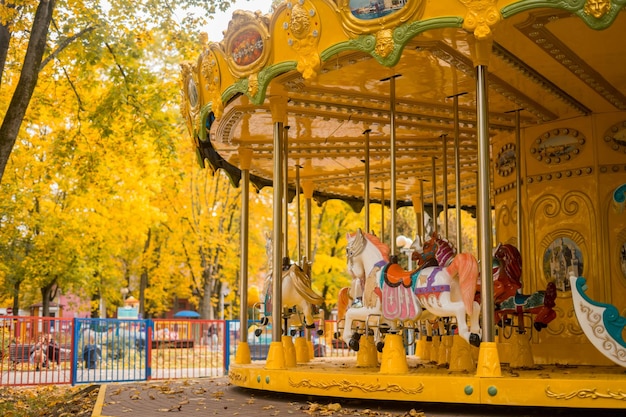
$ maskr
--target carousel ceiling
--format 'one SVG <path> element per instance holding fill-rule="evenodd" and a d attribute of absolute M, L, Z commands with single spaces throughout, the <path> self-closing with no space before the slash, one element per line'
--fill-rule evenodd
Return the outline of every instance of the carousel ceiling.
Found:
<path fill-rule="evenodd" d="M 517 115 L 523 132 L 524 127 L 626 109 L 626 14 L 620 11 L 622 2 L 571 1 L 567 8 L 533 8 L 527 4 L 547 4 L 543 2 L 484 1 L 399 2 L 367 1 L 369 5 L 382 4 L 390 14 L 367 20 L 355 11 L 362 2 L 353 0 L 323 1 L 309 0 L 283 3 L 271 16 L 236 11 L 222 43 L 209 43 L 183 79 L 197 84 L 199 98 L 196 105 L 188 83 L 184 90 L 189 123 L 201 155 L 217 168 L 224 168 L 237 180 L 240 148 L 251 148 L 253 155 L 250 171 L 258 187 L 271 184 L 273 169 L 273 138 L 275 125 L 270 102 L 274 98 L 284 103 L 290 185 L 295 185 L 296 167 L 301 181 L 313 181 L 316 198 L 339 197 L 355 203 L 364 196 L 366 145 L 369 141 L 370 198 L 374 201 L 389 198 L 391 137 L 395 134 L 396 160 L 396 192 L 399 205 L 407 204 L 423 190 L 424 201 L 432 201 L 433 177 L 436 181 L 437 202 L 443 199 L 445 173 L 450 202 L 456 198 L 455 154 L 459 160 L 461 205 L 475 206 L 477 161 L 477 102 L 475 68 L 477 45 L 488 45 L 488 106 L 490 138 L 507 135 L 514 144 Z M 473 3 L 486 3 L 497 9 L 498 17 L 479 34 L 470 17 L 489 15 Z M 305 10 L 306 29 L 296 24 L 299 10 Z M 244 38 L 256 39 L 245 44 Z"/>

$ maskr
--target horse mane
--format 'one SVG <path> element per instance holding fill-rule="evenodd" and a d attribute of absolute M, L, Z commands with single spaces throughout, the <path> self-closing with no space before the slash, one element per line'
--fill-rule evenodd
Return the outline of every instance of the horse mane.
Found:
<path fill-rule="evenodd" d="M 521 285 L 521 278 L 522 264 L 521 255 L 516 247 L 510 244 L 505 244 L 500 246 L 499 250 L 496 253 L 496 257 L 500 262 L 504 264 L 504 270 L 508 278 Z"/>
<path fill-rule="evenodd" d="M 386 262 L 389 262 L 389 258 L 390 248 L 378 238 L 378 237 L 374 235 L 369 233 L 363 232 L 363 234 L 369 242 L 373 244 L 378 250 L 381 254 L 383 258 Z"/>
<path fill-rule="evenodd" d="M 453 245 L 446 239 L 442 238 L 439 236 L 433 236 L 437 244 L 437 251 L 435 257 L 440 266 L 444 266 L 449 264 L 455 256 L 456 251 Z"/>
<path fill-rule="evenodd" d="M 473 255 L 469 253 L 461 253 L 453 258 L 453 261 L 448 268 L 448 272 L 451 276 L 458 275 L 462 299 L 467 313 L 471 315 L 473 310 L 473 303 L 478 284 L 478 275 L 479 275 L 477 262 Z"/>

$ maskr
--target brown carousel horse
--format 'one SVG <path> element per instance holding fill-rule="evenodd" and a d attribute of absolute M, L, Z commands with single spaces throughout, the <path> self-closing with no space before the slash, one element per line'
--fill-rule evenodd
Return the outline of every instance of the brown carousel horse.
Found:
<path fill-rule="evenodd" d="M 522 334 L 524 330 L 523 314 L 533 314 L 533 326 L 538 331 L 546 327 L 556 316 L 554 309 L 556 296 L 556 285 L 552 282 L 548 283 L 545 291 L 538 291 L 529 295 L 521 294 L 521 255 L 515 246 L 508 244 L 499 244 L 495 249 L 493 257 L 494 264 L 493 269 L 494 287 L 495 317 L 496 323 L 505 323 L 507 316 L 511 315 L 518 318 L 518 331 Z"/>

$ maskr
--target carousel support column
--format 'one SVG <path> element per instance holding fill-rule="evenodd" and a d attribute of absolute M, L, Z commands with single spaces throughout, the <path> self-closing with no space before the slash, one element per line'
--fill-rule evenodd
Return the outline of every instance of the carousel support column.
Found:
<path fill-rule="evenodd" d="M 306 179 L 302 184 L 302 189 L 305 200 L 305 221 L 304 256 L 303 261 L 305 272 L 310 279 L 311 274 L 312 240 L 311 236 L 312 224 L 312 200 L 314 188 L 314 182 Z M 313 344 L 311 340 L 311 333 L 310 329 L 305 329 L 306 338 L 296 338 L 296 359 L 298 363 L 305 363 L 311 360 L 313 349 Z M 312 174 L 312 168 L 309 159 L 304 168 L 305 175 L 309 178 Z"/>
<path fill-rule="evenodd" d="M 447 170 L 448 166 L 447 147 L 447 134 L 441 135 L 443 146 L 443 157 L 442 164 L 443 194 L 443 232 L 446 239 L 447 239 L 449 234 L 448 219 L 448 174 Z"/>
<path fill-rule="evenodd" d="M 381 81 L 390 81 L 390 263 L 397 263 L 396 222 L 396 205 L 397 207 L 396 179 L 397 175 L 396 170 L 396 128 L 395 117 L 396 97 L 395 99 L 396 88 L 395 84 L 396 78 L 401 76 L 399 73 L 383 79 Z"/>
<path fill-rule="evenodd" d="M 397 263 L 396 246 L 396 151 L 395 116 L 395 79 L 401 75 L 397 74 L 381 81 L 390 80 L 390 119 L 391 141 L 390 160 L 391 164 L 390 181 L 391 192 L 390 199 L 390 213 L 391 217 L 390 222 L 390 251 L 391 253 L 390 262 Z M 390 373 L 408 373 L 408 365 L 404 347 L 403 338 L 401 334 L 388 334 L 385 338 L 385 342 L 382 354 L 380 372 L 385 374 Z"/>
<path fill-rule="evenodd" d="M 413 194 L 411 197 L 412 202 L 415 215 L 416 229 L 416 235 L 420 240 L 420 244 L 424 242 L 422 240 L 423 214 L 420 210 L 422 204 L 421 199 L 417 194 Z M 421 179 L 420 182 L 421 185 Z M 419 224 L 422 223 L 422 225 Z"/>
<path fill-rule="evenodd" d="M 365 208 L 364 217 L 364 231 L 371 234 L 370 223 L 370 157 L 370 135 L 371 129 L 366 129 L 363 133 L 365 136 L 365 144 L 364 167 L 364 210 Z"/>
<path fill-rule="evenodd" d="M 249 182 L 250 176 L 249 172 L 251 164 L 252 154 L 252 150 L 248 148 L 239 148 L 240 167 L 242 175 L 241 188 L 241 223 L 240 232 L 241 240 L 240 245 L 241 249 L 240 260 L 240 327 L 240 340 L 237 348 L 235 360 L 235 364 L 251 364 L 251 359 L 250 349 L 247 340 L 248 318 L 248 296 L 247 292 L 248 284 L 248 259 L 249 255 L 248 246 L 249 214 Z"/>
<path fill-rule="evenodd" d="M 489 122 L 487 76 L 487 65 L 492 45 L 491 39 L 476 41 L 476 90 L 477 112 L 478 160 L 478 221 L 481 239 L 479 241 L 479 256 L 481 267 L 482 341 L 479 354 L 477 370 L 477 376 L 486 377 L 501 376 L 501 368 L 495 339 L 493 285 L 492 258 L 492 224 L 490 192 L 490 183 Z"/>
<path fill-rule="evenodd" d="M 516 159 L 515 157 L 516 165 L 516 198 L 517 214 L 516 218 L 517 222 L 517 246 L 521 252 L 523 247 L 522 224 L 521 186 L 521 152 L 520 117 L 521 108 L 515 111 L 516 137 Z"/>
<path fill-rule="evenodd" d="M 285 97 L 270 97 L 270 104 L 274 126 L 273 139 L 274 156 L 273 165 L 273 229 L 272 272 L 273 276 L 272 283 L 272 341 L 270 345 L 266 362 L 265 369 L 286 369 L 286 364 L 282 339 L 282 267 L 283 263 L 282 242 L 282 196 L 284 188 L 282 184 L 283 154 L 284 149 L 283 142 L 284 133 L 283 122 L 286 117 L 286 111 L 287 101 Z"/>
<path fill-rule="evenodd" d="M 308 253 L 302 256 L 301 247 L 301 226 L 300 203 L 300 165 L 296 165 L 296 189 L 297 225 L 297 248 L 298 264 L 302 267 L 305 274 L 310 278 L 310 269 L 308 263 L 309 258 Z M 305 363 L 310 361 L 310 351 L 312 348 L 311 335 L 310 330 L 305 327 L 305 333 L 304 337 L 296 337 L 295 342 L 295 358 L 297 363 Z M 306 240 L 310 239 L 310 231 L 307 230 L 305 238 Z M 306 189 L 304 184 L 302 188 Z M 307 220 L 309 214 L 307 212 Z M 308 227 L 306 223 L 304 227 Z"/>
<path fill-rule="evenodd" d="M 456 226 L 457 235 L 456 238 L 457 253 L 462 253 L 462 241 L 461 218 L 461 189 L 460 166 L 460 151 L 459 147 L 460 135 L 459 105 L 458 100 L 459 96 L 467 94 L 466 91 L 449 97 L 453 97 L 454 127 L 454 146 L 455 168 L 455 186 Z"/>
<path fill-rule="evenodd" d="M 421 210 L 420 217 L 420 226 L 419 230 L 420 232 L 420 236 L 422 240 L 421 244 L 423 244 L 425 239 L 425 229 L 424 231 L 425 225 L 425 214 L 424 191 L 424 180 L 420 179 L 420 212 Z"/>
<path fill-rule="evenodd" d="M 301 240 L 301 218 L 300 195 L 300 165 L 296 164 L 295 166 L 296 180 L 296 192 L 295 199 L 296 197 L 297 229 L 297 240 L 296 245 L 297 257 L 297 261 L 300 266 L 303 267 L 302 261 Z"/>
<path fill-rule="evenodd" d="M 432 220 L 433 226 L 432 231 L 433 235 L 437 235 L 438 228 L 437 227 L 437 220 L 438 216 L 437 209 L 437 193 L 436 170 L 436 157 L 432 157 Z"/>
<path fill-rule="evenodd" d="M 286 270 L 290 262 L 289 247 L 289 238 L 288 233 L 289 217 L 288 213 L 289 207 L 289 201 L 288 203 L 289 193 L 288 168 L 288 138 L 289 126 L 284 126 L 283 149 L 283 157 L 282 182 L 284 188 L 282 198 L 282 207 L 283 211 L 282 216 L 283 240 L 283 266 Z M 289 329 L 284 329 L 285 333 Z"/>

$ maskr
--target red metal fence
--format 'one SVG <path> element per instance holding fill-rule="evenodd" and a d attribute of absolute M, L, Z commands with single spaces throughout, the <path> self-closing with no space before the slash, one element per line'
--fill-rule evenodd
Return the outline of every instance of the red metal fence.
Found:
<path fill-rule="evenodd" d="M 85 318 L 65 319 L 33 317 L 0 317 L 0 385 L 12 385 L 17 386 L 51 384 L 74 384 L 131 381 L 155 379 L 197 378 L 225 375 L 235 355 L 240 336 L 240 325 L 238 321 L 185 319 L 128 320 L 122 319 L 89 319 Z M 335 322 L 325 321 L 322 332 L 313 331 L 310 336 L 315 357 L 342 357 L 355 354 L 333 335 L 337 330 Z M 264 360 L 271 341 L 271 329 L 258 326 L 252 321 L 246 332 L 253 360 Z"/>

